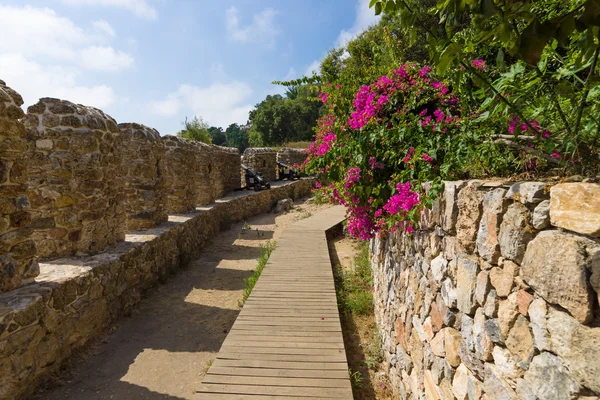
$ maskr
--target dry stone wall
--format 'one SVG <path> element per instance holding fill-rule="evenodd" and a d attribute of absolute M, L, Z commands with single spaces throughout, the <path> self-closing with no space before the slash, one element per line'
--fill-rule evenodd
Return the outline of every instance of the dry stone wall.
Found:
<path fill-rule="evenodd" d="M 211 162 L 209 165 L 210 177 L 213 187 L 213 198 L 219 198 L 230 192 L 240 188 L 240 183 L 239 176 L 241 168 L 240 155 L 239 150 L 235 148 L 212 145 L 211 147 L 212 155 Z"/>
<path fill-rule="evenodd" d="M 265 180 L 269 181 L 275 181 L 277 172 L 277 153 L 272 148 L 247 148 L 242 155 L 242 163 L 253 170 L 260 173 Z"/>
<path fill-rule="evenodd" d="M 258 192 L 235 192 L 218 203 L 184 215 L 170 216 L 168 222 L 152 229 L 127 234 L 126 240 L 102 253 L 91 256 L 62 258 L 40 263 L 41 274 L 34 283 L 0 295 L 0 400 L 11 400 L 21 398 L 31 393 L 38 383 L 52 375 L 73 352 L 104 332 L 111 322 L 139 302 L 143 293 L 175 270 L 187 264 L 223 227 L 273 209 L 278 200 L 289 198 L 297 199 L 310 193 L 313 181 L 308 179 L 292 182 L 276 183 L 271 190 Z"/>
<path fill-rule="evenodd" d="M 401 399 L 540 399 L 597 399 L 600 392 L 600 337 L 598 296 L 600 291 L 600 185 L 593 183 L 560 183 L 525 182 L 510 184 L 493 181 L 471 181 L 467 182 L 447 182 L 443 193 L 431 210 L 422 214 L 419 229 L 412 234 L 394 233 L 372 242 L 376 316 L 381 331 L 385 368 L 395 392 Z"/>
<path fill-rule="evenodd" d="M 307 155 L 306 151 L 302 149 L 290 148 L 281 148 L 277 153 L 277 162 L 281 162 L 291 167 L 298 166 L 302 165 L 306 159 Z"/>
<path fill-rule="evenodd" d="M 24 125 L 18 120 L 24 116 L 20 106 L 24 103 L 20 95 L 0 81 L 0 292 L 8 291 L 32 280 L 38 275 L 39 269 L 36 258 L 36 247 L 31 237 L 31 222 L 30 201 L 27 195 L 27 177 L 25 153 L 28 147 L 27 134 Z"/>
<path fill-rule="evenodd" d="M 169 213 L 185 213 L 195 209 L 197 200 L 198 193 L 196 187 L 196 173 L 192 171 L 197 161 L 196 150 L 196 146 L 191 142 L 176 136 L 169 135 L 161 137 L 165 147 L 165 168 L 164 173 L 166 182 L 167 192 L 166 211 Z"/>
<path fill-rule="evenodd" d="M 118 125 L 120 130 L 120 145 L 126 205 L 126 230 L 139 230 L 148 229 L 167 221 L 167 215 L 165 207 L 166 195 L 165 178 L 163 174 L 164 166 L 164 146 L 159 133 L 155 129 L 136 123 L 123 123 Z"/>
<path fill-rule="evenodd" d="M 41 257 L 52 257 L 79 254 L 91 254 L 96 253 L 124 239 L 125 219 L 124 185 L 121 175 L 121 161 L 118 147 L 120 132 L 115 120 L 96 108 L 73 104 L 67 101 L 49 98 L 44 98 L 29 108 L 24 121 L 29 137 L 29 149 L 27 155 L 27 163 L 32 235 L 37 247 L 37 254 Z"/>

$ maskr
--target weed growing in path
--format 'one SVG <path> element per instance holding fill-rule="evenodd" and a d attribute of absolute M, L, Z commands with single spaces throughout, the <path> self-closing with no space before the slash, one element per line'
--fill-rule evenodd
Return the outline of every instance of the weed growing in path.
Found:
<path fill-rule="evenodd" d="M 249 278 L 244 279 L 244 287 L 243 298 L 240 305 L 243 305 L 250 295 L 268 260 L 270 256 L 276 245 L 276 241 L 269 241 L 264 245 L 260 245 L 261 249 L 260 254 L 258 258 L 258 263 L 257 267 Z"/>

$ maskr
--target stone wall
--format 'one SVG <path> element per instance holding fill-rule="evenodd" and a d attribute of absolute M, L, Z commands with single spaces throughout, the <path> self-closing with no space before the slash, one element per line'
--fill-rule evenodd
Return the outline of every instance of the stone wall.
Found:
<path fill-rule="evenodd" d="M 253 170 L 260 173 L 265 180 L 269 181 L 275 181 L 277 172 L 277 153 L 272 148 L 247 148 L 242 155 L 242 163 Z"/>
<path fill-rule="evenodd" d="M 195 209 L 197 200 L 196 179 L 195 173 L 191 171 L 196 162 L 196 148 L 194 144 L 182 138 L 170 135 L 161 137 L 165 147 L 165 167 L 164 172 L 167 190 L 166 212 L 171 213 L 185 213 Z"/>
<path fill-rule="evenodd" d="M 235 148 L 212 145 L 212 163 L 210 167 L 211 172 L 210 176 L 214 189 L 213 197 L 218 198 L 232 191 L 240 188 L 240 178 L 239 180 L 241 166 L 239 149 Z"/>
<path fill-rule="evenodd" d="M 285 164 L 291 167 L 297 166 L 301 166 L 304 162 L 307 157 L 306 151 L 302 149 L 290 148 L 281 148 L 277 153 L 277 161 Z"/>
<path fill-rule="evenodd" d="M 535 182 L 514 183 L 472 181 L 468 182 L 448 182 L 441 197 L 430 211 L 422 214 L 420 228 L 412 234 L 395 233 L 372 242 L 376 316 L 381 331 L 385 367 L 393 389 L 399 398 L 425 399 L 597 399 L 600 392 L 600 335 L 598 299 L 600 287 L 600 185 L 592 183 L 562 183 L 557 185 Z"/>
<path fill-rule="evenodd" d="M 165 207 L 167 194 L 163 172 L 164 166 L 164 145 L 158 132 L 154 129 L 135 123 L 123 123 L 118 125 L 120 130 L 120 145 L 126 205 L 126 230 L 141 230 L 151 228 L 167 220 L 167 215 Z"/>
<path fill-rule="evenodd" d="M 313 180 L 275 183 L 271 190 L 257 192 L 235 192 L 218 203 L 188 214 L 171 215 L 168 222 L 147 231 L 128 234 L 125 241 L 100 254 L 84 257 L 62 258 L 40 264 L 41 273 L 34 283 L 0 295 L 0 400 L 18 399 L 32 392 L 38 383 L 51 376 L 73 352 L 104 332 L 110 323 L 140 301 L 142 294 L 173 271 L 187 264 L 220 230 L 232 222 L 241 221 L 272 209 L 278 200 L 290 197 L 295 199 L 309 194 Z"/>
<path fill-rule="evenodd" d="M 31 233 L 30 225 L 31 215 L 29 208 L 30 202 L 27 196 L 27 177 L 25 153 L 28 147 L 25 127 L 18 120 L 24 116 L 20 106 L 24 103 L 20 95 L 0 81 L 0 254 L 0 292 L 8 291 L 30 281 L 38 275 L 39 271 L 37 261 L 35 257 L 36 251 L 35 243 L 30 239 Z"/>
<path fill-rule="evenodd" d="M 24 123 L 28 133 L 29 145 L 27 160 L 31 221 L 32 237 L 37 247 L 37 254 L 41 257 L 52 257 L 77 254 L 94 254 L 124 239 L 125 218 L 124 205 L 124 191 L 118 147 L 120 132 L 115 120 L 98 109 L 51 98 L 44 98 L 29 108 Z"/>

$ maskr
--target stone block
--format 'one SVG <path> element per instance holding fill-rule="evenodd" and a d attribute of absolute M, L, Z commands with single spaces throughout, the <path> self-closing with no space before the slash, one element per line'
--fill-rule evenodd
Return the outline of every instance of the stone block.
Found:
<path fill-rule="evenodd" d="M 528 243 L 533 237 L 533 231 L 529 224 L 530 214 L 526 207 L 518 203 L 514 203 L 509 206 L 504 216 L 500 227 L 499 240 L 501 253 L 504 258 L 511 260 L 517 263 L 521 263 Z"/>
<path fill-rule="evenodd" d="M 475 293 L 477 282 L 478 265 L 476 261 L 470 259 L 459 257 L 458 260 L 456 298 L 457 296 L 457 306 L 459 310 L 467 314 L 473 314 L 475 307 Z"/>
<path fill-rule="evenodd" d="M 506 198 L 520 202 L 523 204 L 539 203 L 548 197 L 547 192 L 547 184 L 542 182 L 517 182 L 510 187 L 506 194 Z"/>
<path fill-rule="evenodd" d="M 518 359 L 521 364 L 519 365 L 527 366 L 531 360 L 534 354 L 534 339 L 529 327 L 529 323 L 527 319 L 521 315 L 519 315 L 516 320 L 512 328 L 510 329 L 509 334 L 506 340 L 506 345 L 509 350 Z"/>
<path fill-rule="evenodd" d="M 558 227 L 594 237 L 600 237 L 600 185 L 593 183 L 562 183 L 552 187 L 550 193 L 551 197 L 550 204 L 550 217 L 552 225 Z"/>
<path fill-rule="evenodd" d="M 540 230 L 544 229 L 550 226 L 550 214 L 549 216 L 550 208 L 550 200 L 544 200 L 536 206 L 532 215 L 532 224 L 535 229 Z"/>
<path fill-rule="evenodd" d="M 589 239 L 559 231 L 544 231 L 539 234 L 528 246 L 521 268 L 523 278 L 534 290 L 538 294 L 550 303 L 558 304 L 566 309 L 578 320 L 583 323 L 588 322 L 593 318 L 593 310 L 596 294 L 588 277 L 590 273 L 595 274 L 600 273 L 600 245 Z"/>
<path fill-rule="evenodd" d="M 452 182 L 444 182 L 442 221 L 442 229 L 446 232 L 451 233 L 455 232 L 457 220 L 459 212 L 457 201 L 458 192 L 466 185 L 466 182 L 460 181 L 454 181 Z"/>
<path fill-rule="evenodd" d="M 499 188 L 484 194 L 482 201 L 482 215 L 477 236 L 477 250 L 480 256 L 485 260 L 493 264 L 496 264 L 500 255 L 500 248 L 498 240 L 498 236 L 502 215 L 504 212 L 504 196 L 507 190 Z"/>
<path fill-rule="evenodd" d="M 558 357 L 548 352 L 542 352 L 533 359 L 527 372 L 523 378 L 527 387 L 538 399 L 572 399 L 581 388 L 579 384 L 571 377 L 567 368 L 563 365 Z"/>
<path fill-rule="evenodd" d="M 484 193 L 478 190 L 475 184 L 471 183 L 459 191 L 457 203 L 459 210 L 456 227 L 456 234 L 459 244 L 464 251 L 470 254 L 475 250 L 476 244 L 476 238 L 482 213 L 482 200 Z"/>

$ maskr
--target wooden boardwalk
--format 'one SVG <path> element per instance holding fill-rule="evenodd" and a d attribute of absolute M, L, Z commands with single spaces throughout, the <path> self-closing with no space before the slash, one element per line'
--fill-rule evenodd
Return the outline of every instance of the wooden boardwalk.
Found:
<path fill-rule="evenodd" d="M 353 399 L 337 304 L 334 282 L 325 231 L 343 221 L 345 210 L 341 207 L 333 207 L 294 224 L 283 231 L 262 274 L 234 324 L 196 394 L 195 400 L 205 400 L 318 399 Z"/>

